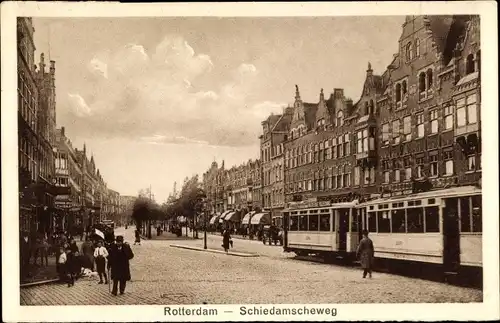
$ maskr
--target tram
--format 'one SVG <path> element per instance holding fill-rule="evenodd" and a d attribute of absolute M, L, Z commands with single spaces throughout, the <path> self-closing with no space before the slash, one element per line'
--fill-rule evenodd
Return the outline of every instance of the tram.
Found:
<path fill-rule="evenodd" d="M 387 259 L 424 264 L 432 264 L 437 265 L 446 273 L 457 273 L 463 271 L 476 271 L 482 269 L 482 200 L 481 189 L 474 186 L 464 186 L 414 194 L 402 197 L 381 198 L 364 203 L 358 206 L 358 213 L 361 217 L 362 226 L 367 229 L 375 247 L 375 258 Z"/>
<path fill-rule="evenodd" d="M 357 201 L 334 204 L 322 207 L 301 208 L 286 210 L 283 213 L 283 222 L 285 230 L 284 235 L 284 252 L 293 252 L 299 255 L 315 254 L 327 258 L 331 256 L 336 257 L 349 258 L 355 255 L 356 250 L 360 237 L 359 223 L 357 213 Z"/>
<path fill-rule="evenodd" d="M 482 270 L 482 200 L 481 189 L 475 186 L 464 186 L 400 196 L 384 197 L 360 203 L 356 202 L 338 203 L 323 207 L 299 208 L 287 209 L 283 211 L 284 229 L 284 251 L 304 255 L 312 254 L 325 258 L 340 257 L 353 261 L 363 228 L 367 229 L 375 247 L 375 258 L 389 263 L 402 262 L 420 267 L 425 264 L 433 266 L 443 273 L 455 274 L 464 273 L 481 276 Z"/>

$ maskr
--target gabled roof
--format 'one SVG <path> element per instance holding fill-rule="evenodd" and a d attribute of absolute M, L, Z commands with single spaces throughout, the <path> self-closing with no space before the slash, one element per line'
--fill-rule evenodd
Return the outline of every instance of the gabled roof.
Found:
<path fill-rule="evenodd" d="M 445 49 L 447 42 L 448 37 L 454 20 L 454 16 L 448 15 L 449 16 L 441 15 L 435 15 L 431 16 L 427 16 L 422 19 L 429 21 L 428 22 L 428 27 L 432 33 L 433 38 L 438 52 L 443 53 Z"/>

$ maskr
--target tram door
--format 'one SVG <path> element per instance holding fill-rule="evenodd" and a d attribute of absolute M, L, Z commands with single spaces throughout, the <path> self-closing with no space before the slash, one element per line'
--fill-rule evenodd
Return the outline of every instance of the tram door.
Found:
<path fill-rule="evenodd" d="M 338 218 L 337 235 L 338 247 L 337 251 L 346 251 L 347 243 L 347 233 L 349 229 L 349 209 L 339 209 L 337 210 Z"/>
<path fill-rule="evenodd" d="M 442 216 L 443 220 L 443 263 L 445 271 L 453 272 L 457 272 L 460 264 L 460 239 L 459 224 L 458 199 L 456 198 L 445 199 L 445 205 Z"/>

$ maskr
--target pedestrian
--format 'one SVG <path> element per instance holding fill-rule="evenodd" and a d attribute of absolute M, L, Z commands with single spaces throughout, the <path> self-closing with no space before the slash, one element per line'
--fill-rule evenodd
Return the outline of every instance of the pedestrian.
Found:
<path fill-rule="evenodd" d="M 79 249 L 76 242 L 73 237 L 70 240 L 69 247 L 71 250 L 73 254 L 74 254 L 74 253 L 79 251 Z"/>
<path fill-rule="evenodd" d="M 27 232 L 23 232 L 22 237 L 20 243 L 21 266 L 21 271 L 22 277 L 25 277 L 29 272 L 31 253 L 31 242 L 29 238 L 29 236 Z"/>
<path fill-rule="evenodd" d="M 94 247 L 91 241 L 90 240 L 89 236 L 86 236 L 84 241 L 81 247 L 81 254 L 83 255 L 84 259 L 83 263 L 83 267 L 91 270 L 94 271 Z"/>
<path fill-rule="evenodd" d="M 139 244 L 140 246 L 141 242 L 140 233 L 138 229 L 136 229 L 135 232 L 135 240 L 134 245 Z"/>
<path fill-rule="evenodd" d="M 116 296 L 117 294 L 117 288 L 119 283 L 120 294 L 124 294 L 126 286 L 126 282 L 131 279 L 130 270 L 130 260 L 133 259 L 134 255 L 128 243 L 124 243 L 123 236 L 117 236 L 116 243 L 111 245 L 110 250 L 108 257 L 108 269 L 111 269 L 111 278 L 113 281 L 112 294 Z"/>
<path fill-rule="evenodd" d="M 223 237 L 223 242 L 222 246 L 227 254 L 228 252 L 231 239 L 230 233 L 228 229 L 227 229 L 222 232 Z"/>
<path fill-rule="evenodd" d="M 83 262 L 83 256 L 81 255 L 80 254 L 78 250 L 77 250 L 73 253 L 72 251 L 71 271 L 73 276 L 75 280 L 78 280 L 82 272 Z"/>
<path fill-rule="evenodd" d="M 70 287 L 74 286 L 74 278 L 72 270 L 73 266 L 73 257 L 71 253 L 71 249 L 69 247 L 64 250 L 65 251 L 61 250 L 62 252 L 58 260 L 61 278 L 63 282 L 66 282 L 68 287 Z"/>
<path fill-rule="evenodd" d="M 100 241 L 99 241 L 93 255 L 95 259 L 97 270 L 99 276 L 99 280 L 98 284 L 103 284 L 103 276 L 104 278 L 104 283 L 108 285 L 108 278 L 106 274 L 106 260 L 109 254 L 106 248 L 102 246 L 102 242 Z"/>
<path fill-rule="evenodd" d="M 357 251 L 357 258 L 360 259 L 361 265 L 363 269 L 363 278 L 366 278 L 367 274 L 369 275 L 369 278 L 372 278 L 372 270 L 374 255 L 374 246 L 372 240 L 368 236 L 368 232 L 366 229 L 362 231 L 363 237 L 358 246 Z"/>

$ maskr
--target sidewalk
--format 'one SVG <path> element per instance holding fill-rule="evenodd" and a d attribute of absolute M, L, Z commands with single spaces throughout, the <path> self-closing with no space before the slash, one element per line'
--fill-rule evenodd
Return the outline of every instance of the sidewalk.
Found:
<path fill-rule="evenodd" d="M 33 256 L 30 260 L 30 265 L 28 271 L 29 272 L 28 276 L 20 278 L 20 285 L 43 283 L 47 282 L 51 282 L 55 280 L 60 280 L 56 268 L 56 255 L 48 256 L 48 267 L 44 262 L 44 266 L 40 265 L 40 258 L 37 259 L 37 265 L 33 264 Z M 83 242 L 78 240 L 77 243 L 79 250 Z"/>
<path fill-rule="evenodd" d="M 170 247 L 200 251 L 214 253 L 232 255 L 232 256 L 247 257 L 259 257 L 259 255 L 258 254 L 254 254 L 239 252 L 230 251 L 226 253 L 227 252 L 219 250 L 213 249 L 205 249 L 201 247 L 199 247 L 184 245 L 171 244 Z"/>

